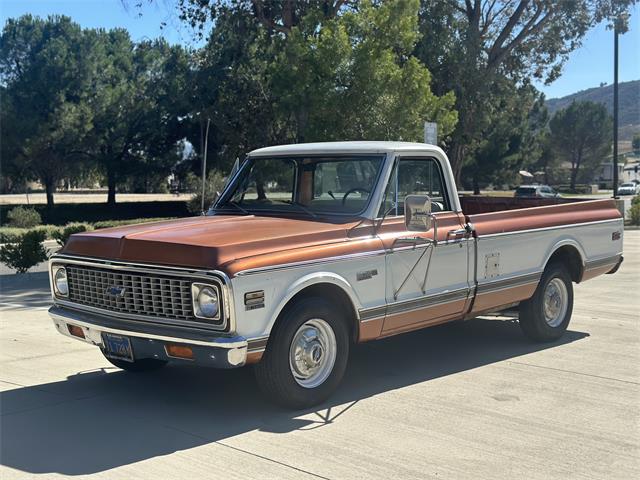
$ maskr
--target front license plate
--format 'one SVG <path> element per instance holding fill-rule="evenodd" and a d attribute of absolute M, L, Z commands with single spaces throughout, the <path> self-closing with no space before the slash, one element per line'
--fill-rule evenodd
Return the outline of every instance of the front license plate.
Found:
<path fill-rule="evenodd" d="M 103 333 L 102 335 L 105 355 L 112 358 L 133 362 L 134 360 L 130 339 L 126 337 L 109 333 Z"/>

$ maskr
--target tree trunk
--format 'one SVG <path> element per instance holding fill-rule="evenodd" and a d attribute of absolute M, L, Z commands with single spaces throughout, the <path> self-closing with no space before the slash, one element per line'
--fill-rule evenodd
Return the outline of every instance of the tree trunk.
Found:
<path fill-rule="evenodd" d="M 45 187 L 47 204 L 47 208 L 49 209 L 53 207 L 54 203 L 55 182 L 51 179 L 47 179 L 44 183 L 45 183 Z"/>
<path fill-rule="evenodd" d="M 464 146 L 458 143 L 454 143 L 451 149 L 449 154 L 449 158 L 453 174 L 457 185 L 461 185 L 460 181 L 461 177 L 461 173 L 464 160 L 465 150 Z"/>
<path fill-rule="evenodd" d="M 113 207 L 116 203 L 116 176 L 114 171 L 113 173 L 112 167 L 109 167 L 107 172 L 108 192 L 107 204 Z"/>
<path fill-rule="evenodd" d="M 474 175 L 473 178 L 473 194 L 476 195 L 480 195 L 480 188 L 479 183 L 477 177 L 477 175 Z"/>
<path fill-rule="evenodd" d="M 575 189 L 577 180 L 578 173 L 580 165 L 580 161 L 578 160 L 573 166 L 571 173 L 570 184 L 570 190 L 575 193 Z"/>

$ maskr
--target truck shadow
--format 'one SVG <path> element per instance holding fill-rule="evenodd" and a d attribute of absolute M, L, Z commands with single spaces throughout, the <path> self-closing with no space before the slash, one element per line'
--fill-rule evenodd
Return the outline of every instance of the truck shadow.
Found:
<path fill-rule="evenodd" d="M 68 475 L 92 474 L 179 451 L 215 443 L 222 449 L 233 448 L 225 440 L 240 434 L 256 430 L 278 433 L 321 428 L 358 408 L 367 408 L 359 401 L 387 392 L 576 341 L 588 337 L 587 333 L 570 331 L 558 342 L 543 345 L 526 342 L 516 322 L 488 319 L 476 319 L 470 322 L 450 324 L 355 347 L 343 382 L 332 398 L 321 406 L 307 411 L 290 412 L 272 406 L 259 394 L 250 368 L 226 371 L 172 366 L 152 374 L 135 375 L 112 369 L 78 373 L 64 381 L 18 388 L 0 393 L 2 415 L 0 445 L 0 462 L 8 467 L 33 474 L 53 472 Z"/>

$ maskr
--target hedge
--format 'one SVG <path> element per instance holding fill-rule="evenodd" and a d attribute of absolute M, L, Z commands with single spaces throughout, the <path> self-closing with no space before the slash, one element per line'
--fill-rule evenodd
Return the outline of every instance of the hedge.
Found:
<path fill-rule="evenodd" d="M 186 201 L 156 201 L 152 202 L 128 202 L 118 203 L 114 206 L 110 206 L 105 203 L 93 203 L 59 204 L 55 205 L 49 210 L 46 205 L 31 205 L 41 216 L 43 224 L 62 226 L 71 223 L 80 223 L 84 222 L 93 223 L 104 219 L 115 220 L 127 220 L 145 218 L 187 217 L 193 215 L 188 212 Z M 7 213 L 12 209 L 21 205 L 0 205 L 0 225 L 5 226 L 7 222 Z"/>
<path fill-rule="evenodd" d="M 65 226 L 49 225 L 41 225 L 30 229 L 7 227 L 0 227 L 0 244 L 11 243 L 17 242 L 20 236 L 30 231 L 43 231 L 47 240 L 62 238 L 66 238 L 63 233 L 65 229 L 70 227 L 83 226 L 87 230 L 99 229 L 141 223 L 145 223 L 166 220 L 170 220 L 171 217 L 162 218 L 139 218 L 127 220 L 104 220 L 93 223 L 89 223 L 85 222 L 79 223 L 74 222 Z"/>

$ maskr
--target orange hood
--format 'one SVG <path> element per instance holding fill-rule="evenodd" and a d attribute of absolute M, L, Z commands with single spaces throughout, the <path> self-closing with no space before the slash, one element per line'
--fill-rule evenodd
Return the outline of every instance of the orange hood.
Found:
<path fill-rule="evenodd" d="M 226 270 L 229 265 L 244 258 L 242 269 L 253 266 L 245 259 L 287 251 L 288 258 L 293 251 L 307 247 L 348 242 L 347 233 L 357 222 L 337 224 L 309 219 L 301 219 L 247 216 L 224 216 L 195 217 L 176 220 L 133 225 L 80 233 L 71 236 L 61 253 L 96 258 L 129 262 Z"/>

